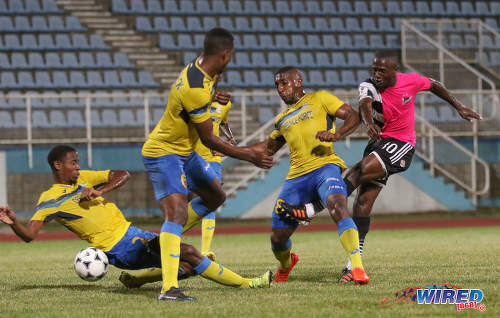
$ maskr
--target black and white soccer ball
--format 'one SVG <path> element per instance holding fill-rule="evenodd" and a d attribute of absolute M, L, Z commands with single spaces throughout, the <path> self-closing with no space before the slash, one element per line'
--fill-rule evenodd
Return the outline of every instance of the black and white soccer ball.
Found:
<path fill-rule="evenodd" d="M 89 281 L 95 281 L 99 280 L 105 276 L 108 271 L 109 266 L 109 262 L 107 257 L 105 253 L 98 249 L 93 247 L 89 247 L 81 250 L 76 256 L 74 262 L 74 269 L 78 276 L 84 280 Z"/>

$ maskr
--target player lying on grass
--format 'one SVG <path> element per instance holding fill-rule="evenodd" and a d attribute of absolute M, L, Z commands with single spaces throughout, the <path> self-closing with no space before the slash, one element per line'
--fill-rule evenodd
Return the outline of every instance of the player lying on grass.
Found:
<path fill-rule="evenodd" d="M 288 107 L 275 118 L 275 127 L 267 141 L 256 145 L 271 156 L 287 143 L 290 150 L 290 169 L 282 190 L 278 197 L 272 217 L 272 227 L 271 244 L 273 253 L 280 264 L 275 282 L 287 282 L 290 271 L 298 261 L 298 255 L 291 253 L 292 245 L 291 237 L 298 225 L 298 221 L 288 219 L 283 215 L 276 212 L 283 202 L 296 205 L 318 200 L 328 207 L 332 219 L 336 222 L 341 243 L 354 266 L 355 281 L 360 284 L 366 284 L 370 281 L 363 268 L 359 247 L 358 231 L 347 208 L 346 188 L 340 173 L 346 168 L 343 161 L 334 151 L 333 142 L 345 137 L 357 128 L 360 120 L 357 112 L 333 95 L 325 91 L 319 91 L 305 94 L 303 87 L 302 76 L 299 70 L 294 67 L 284 67 L 274 74 L 277 92 Z M 336 130 L 335 118 L 344 120 L 343 125 Z"/>
<path fill-rule="evenodd" d="M 152 269 L 136 277 L 123 272 L 119 279 L 126 287 L 138 287 L 147 282 L 161 281 L 162 277 L 158 234 L 142 230 L 132 225 L 114 203 L 106 200 L 102 195 L 121 186 L 129 180 L 130 175 L 127 171 L 117 170 L 96 171 L 80 170 L 78 153 L 72 147 L 61 145 L 53 148 L 48 155 L 48 162 L 53 171 L 54 183 L 50 189 L 42 193 L 38 202 L 35 213 L 26 226 L 19 222 L 14 212 L 7 206 L 0 206 L 0 221 L 9 225 L 16 234 L 26 242 L 33 241 L 46 222 L 55 220 L 95 247 L 105 252 L 111 264 L 119 268 L 133 270 L 150 268 Z M 181 243 L 180 256 L 181 265 L 178 274 L 179 278 L 186 278 L 192 275 L 199 275 L 224 285 L 245 288 L 255 288 L 270 287 L 272 273 L 268 270 L 263 276 L 251 279 L 245 278 L 203 256 L 192 245 Z"/>
<path fill-rule="evenodd" d="M 465 120 L 481 119 L 481 116 L 461 103 L 439 82 L 415 73 L 398 73 L 398 57 L 394 52 L 382 51 L 376 53 L 371 70 L 371 77 L 359 85 L 359 97 L 361 118 L 367 128 L 370 139 L 364 151 L 363 159 L 350 169 L 344 178 L 348 196 L 358 187 L 358 191 L 353 208 L 353 219 L 359 230 L 360 249 L 362 254 L 366 235 L 369 231 L 371 210 L 376 199 L 390 176 L 407 170 L 411 163 L 415 149 L 416 139 L 414 114 L 416 94 L 420 91 L 428 90 L 449 103 L 459 114 Z M 299 220 L 310 219 L 318 211 L 323 209 L 322 204 L 316 203 L 299 206 L 289 206 L 285 203 L 281 206 L 282 212 Z M 353 280 L 352 265 L 350 260 L 342 272 L 339 282 L 348 282 Z"/>

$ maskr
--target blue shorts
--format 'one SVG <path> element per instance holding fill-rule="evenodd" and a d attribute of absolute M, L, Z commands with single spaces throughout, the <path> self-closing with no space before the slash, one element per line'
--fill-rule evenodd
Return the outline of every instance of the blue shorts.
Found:
<path fill-rule="evenodd" d="M 147 241 L 157 236 L 158 234 L 143 230 L 142 230 L 131 225 L 123 237 L 110 251 L 106 252 L 110 264 L 122 269 L 128 269 L 132 270 L 150 268 L 154 267 L 161 268 L 161 259 L 160 254 L 150 250 L 146 245 Z"/>
<path fill-rule="evenodd" d="M 298 222 L 289 220 L 276 213 L 277 206 L 281 200 L 293 205 L 305 204 L 320 199 L 326 207 L 326 198 L 331 194 L 335 194 L 339 193 L 343 194 L 347 197 L 346 187 L 341 174 L 341 168 L 334 164 L 327 164 L 304 175 L 291 179 L 286 180 L 276 202 L 272 215 L 272 228 L 297 228 Z"/>
<path fill-rule="evenodd" d="M 174 154 L 165 155 L 160 157 L 149 157 L 143 156 L 143 162 L 151 180 L 153 185 L 156 200 L 158 201 L 167 196 L 176 193 L 187 195 L 189 191 L 194 191 L 200 187 L 210 183 L 217 177 L 213 169 L 210 169 L 210 166 L 198 153 L 194 152 L 187 157 Z"/>

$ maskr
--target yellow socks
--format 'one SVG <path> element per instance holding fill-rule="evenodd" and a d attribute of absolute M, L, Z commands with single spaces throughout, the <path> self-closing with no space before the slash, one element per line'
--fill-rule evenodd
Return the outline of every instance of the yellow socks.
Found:
<path fill-rule="evenodd" d="M 291 239 L 289 239 L 284 245 L 278 244 L 271 244 L 272 246 L 272 250 L 274 254 L 276 259 L 280 262 L 280 267 L 283 269 L 289 268 L 291 265 L 291 258 L 290 254 L 292 243 Z"/>
<path fill-rule="evenodd" d="M 363 268 L 359 246 L 359 237 L 357 228 L 355 224 L 351 218 L 345 218 L 338 221 L 337 224 L 339 237 L 342 245 L 349 257 L 351 261 L 353 268 L 358 267 Z"/>
<path fill-rule="evenodd" d="M 202 221 L 201 246 L 201 253 L 203 254 L 210 251 L 211 244 L 214 233 L 215 225 L 215 212 L 212 212 L 205 216 Z"/>
<path fill-rule="evenodd" d="M 249 286 L 251 279 L 244 278 L 221 265 L 217 263 L 211 261 L 206 257 L 204 257 L 201 263 L 194 268 L 195 272 L 205 278 L 209 279 L 223 285 L 235 287 L 245 288 L 249 288 Z"/>
<path fill-rule="evenodd" d="M 199 223 L 202 218 L 201 216 L 196 213 L 196 211 L 194 211 L 192 205 L 192 201 L 188 203 L 188 218 L 184 227 L 183 232 L 184 233 L 188 231 L 193 227 Z"/>
<path fill-rule="evenodd" d="M 180 255 L 180 245 L 182 233 L 182 225 L 172 222 L 164 222 L 162 226 L 159 238 L 160 242 L 162 273 L 163 280 L 162 293 L 169 290 L 172 286 L 178 288 L 178 274 Z"/>

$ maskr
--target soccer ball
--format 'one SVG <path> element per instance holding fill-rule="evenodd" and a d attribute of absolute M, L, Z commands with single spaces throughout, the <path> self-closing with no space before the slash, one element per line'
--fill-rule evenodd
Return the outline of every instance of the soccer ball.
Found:
<path fill-rule="evenodd" d="M 81 250 L 76 256 L 74 262 L 74 269 L 78 276 L 84 280 L 89 281 L 95 281 L 99 280 L 105 276 L 108 271 L 109 264 L 108 259 L 105 253 L 98 249 L 93 247 L 89 247 Z"/>

